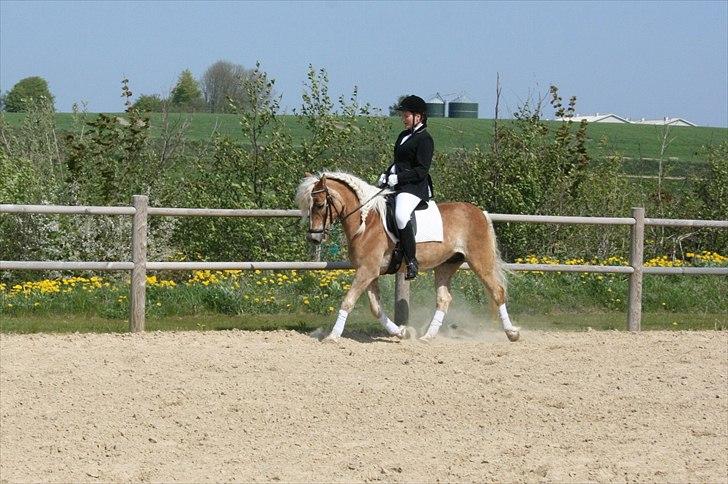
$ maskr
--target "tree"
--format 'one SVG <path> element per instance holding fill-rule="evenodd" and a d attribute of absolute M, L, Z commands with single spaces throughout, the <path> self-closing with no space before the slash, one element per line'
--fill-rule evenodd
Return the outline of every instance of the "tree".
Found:
<path fill-rule="evenodd" d="M 8 92 L 5 101 L 5 110 L 8 112 L 27 112 L 28 104 L 32 102 L 38 102 L 43 98 L 49 102 L 52 109 L 54 106 L 54 96 L 50 93 L 47 81 L 40 77 L 35 76 L 22 79 Z"/>
<path fill-rule="evenodd" d="M 171 93 L 171 102 L 175 105 L 192 105 L 198 102 L 202 99 L 202 94 L 199 83 L 193 76 L 190 70 L 186 68 L 180 75 L 176 84 Z"/>
<path fill-rule="evenodd" d="M 251 71 L 246 70 L 243 66 L 220 60 L 211 65 L 205 72 L 202 78 L 202 88 L 205 100 L 210 111 L 221 113 L 236 111 L 230 105 L 231 100 L 239 111 L 248 109 L 250 105 L 250 101 L 247 96 L 243 87 L 243 82 L 251 75 Z"/>
<path fill-rule="evenodd" d="M 133 103 L 132 107 L 136 109 L 141 112 L 164 112 L 164 106 L 167 100 L 163 99 L 157 94 L 151 95 L 142 95 Z"/>
<path fill-rule="evenodd" d="M 407 95 L 400 95 L 397 99 L 396 103 L 392 105 L 390 105 L 388 109 L 389 111 L 389 115 L 392 116 L 398 116 L 399 114 L 398 108 L 402 101 L 406 96 Z"/>

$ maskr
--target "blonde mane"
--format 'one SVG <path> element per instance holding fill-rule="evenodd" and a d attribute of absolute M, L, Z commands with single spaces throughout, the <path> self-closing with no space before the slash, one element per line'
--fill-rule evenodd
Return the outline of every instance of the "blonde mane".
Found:
<path fill-rule="evenodd" d="M 361 223 L 354 236 L 361 234 L 366 228 L 366 220 L 369 213 L 374 210 L 379 214 L 382 221 L 385 220 L 386 212 L 386 204 L 383 196 L 379 196 L 369 201 L 373 196 L 379 192 L 378 188 L 369 184 L 357 177 L 351 174 L 343 172 L 323 172 L 316 175 L 311 175 L 303 179 L 298 187 L 295 199 L 299 209 L 303 212 L 304 216 L 308 215 L 312 202 L 312 197 L 311 193 L 315 184 L 324 176 L 329 179 L 336 180 L 343 183 L 353 190 L 358 199 L 359 203 L 368 202 L 365 206 L 361 208 Z M 391 190 L 385 190 L 382 195 L 392 192 Z M 347 207 L 347 210 L 352 210 L 356 207 Z"/>

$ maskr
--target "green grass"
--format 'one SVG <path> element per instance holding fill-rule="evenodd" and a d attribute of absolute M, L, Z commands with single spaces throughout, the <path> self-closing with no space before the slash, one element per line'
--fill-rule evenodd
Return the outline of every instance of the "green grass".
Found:
<path fill-rule="evenodd" d="M 602 138 L 606 138 L 608 151 L 615 151 L 624 156 L 638 160 L 642 159 L 659 158 L 664 127 L 647 125 L 607 124 L 597 124 L 589 124 L 588 133 L 589 138 L 588 147 L 592 152 L 603 155 L 610 154 L 596 146 Z M 714 145 L 728 141 L 728 129 L 724 128 L 704 127 L 670 127 L 668 138 L 672 139 L 667 148 L 665 154 L 666 159 L 675 161 L 688 162 L 702 161 L 700 154 L 700 147 Z"/>
<path fill-rule="evenodd" d="M 221 280 L 208 285 L 179 283 L 176 287 L 147 287 L 147 330 L 291 329 L 306 332 L 332 324 L 351 275 L 328 276 L 328 281 L 315 273 L 304 273 L 298 283 L 279 286 L 270 272 L 264 270 L 259 274 L 248 273 L 237 279 Z M 626 325 L 628 280 L 624 275 L 573 274 L 536 274 L 518 273 L 510 277 L 509 309 L 516 323 L 532 329 L 584 330 L 590 327 L 594 329 L 624 329 Z M 0 332 L 120 332 L 128 329 L 128 284 L 116 283 L 94 289 L 79 283 L 67 291 L 51 294 L 12 295 L 0 292 Z M 728 278 L 715 276 L 647 276 L 643 279 L 643 329 L 728 329 Z M 453 279 L 452 290 L 454 300 L 446 321 L 474 331 L 487 328 L 496 329 L 488 297 L 474 274 L 469 271 L 462 271 Z M 411 284 L 411 322 L 422 328 L 430 319 L 436 302 L 432 274 L 423 274 Z M 379 325 L 370 315 L 367 298 L 363 296 L 359 300 L 348 325 L 351 330 L 367 334 L 380 334 Z M 393 311 L 394 277 L 384 277 L 381 282 L 382 304 L 391 317 Z M 267 279 L 269 284 L 257 284 Z"/>
<path fill-rule="evenodd" d="M 617 152 L 623 156 L 642 161 L 631 163 L 639 167 L 645 159 L 659 158 L 663 127 L 646 125 L 590 124 L 588 130 L 587 147 L 592 156 L 599 157 Z M 476 146 L 488 147 L 492 139 L 493 119 L 431 118 L 429 124 L 438 151 L 447 152 L 460 148 L 470 149 Z M 671 140 L 665 155 L 669 160 L 684 162 L 701 162 L 700 148 L 728 140 L 728 129 L 709 127 L 672 127 L 669 131 Z M 228 114 L 195 113 L 191 114 L 170 114 L 170 124 L 178 123 L 185 119 L 190 119 L 188 138 L 194 140 L 208 140 L 215 132 L 235 138 L 242 138 L 237 116 Z M 281 119 L 291 133 L 295 142 L 300 143 L 306 135 L 306 129 L 294 115 L 282 115 Z M 73 126 L 73 115 L 69 113 L 56 113 L 56 125 L 61 132 L 71 130 Z M 162 115 L 154 113 L 150 115 L 154 136 L 161 134 Z M 24 117 L 23 113 L 3 113 L 4 117 L 11 126 L 18 126 Z M 390 138 L 394 139 L 402 128 L 400 118 L 390 118 Z M 562 123 L 546 122 L 554 130 Z M 647 160 L 652 173 L 654 162 Z M 628 172 L 641 172 L 633 167 Z M 600 142 L 607 139 L 606 148 Z M 503 125 L 513 121 L 502 120 Z"/>

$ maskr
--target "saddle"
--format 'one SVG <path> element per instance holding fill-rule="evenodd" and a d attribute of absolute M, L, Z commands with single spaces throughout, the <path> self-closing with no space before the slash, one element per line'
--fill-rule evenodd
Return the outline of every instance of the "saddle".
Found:
<path fill-rule="evenodd" d="M 399 230 L 396 223 L 395 212 L 395 194 L 390 194 L 385 196 L 386 208 L 386 228 L 393 234 L 395 234 L 398 240 L 393 250 L 389 265 L 384 274 L 393 274 L 398 272 L 404 256 L 400 241 L 400 237 Z M 417 234 L 417 227 L 415 211 L 428 209 L 428 201 L 422 200 L 415 208 L 411 215 L 410 221 L 412 225 L 414 233 Z"/>

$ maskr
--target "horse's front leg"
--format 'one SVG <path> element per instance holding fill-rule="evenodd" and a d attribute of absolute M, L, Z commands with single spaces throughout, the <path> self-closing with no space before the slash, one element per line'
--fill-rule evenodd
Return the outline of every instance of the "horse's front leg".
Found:
<path fill-rule="evenodd" d="M 402 338 L 407 337 L 407 331 L 405 326 L 398 326 L 388 318 L 382 307 L 378 282 L 378 278 L 376 278 L 368 285 L 367 292 L 369 298 L 370 308 L 373 315 L 377 318 L 388 334 Z"/>
<path fill-rule="evenodd" d="M 330 333 L 324 340 L 335 341 L 341 336 L 349 314 L 354 307 L 358 299 L 366 288 L 379 276 L 379 266 L 371 268 L 364 266 L 358 268 L 350 288 L 341 304 L 337 319 Z"/>

